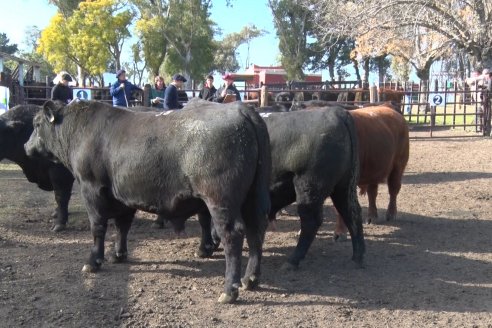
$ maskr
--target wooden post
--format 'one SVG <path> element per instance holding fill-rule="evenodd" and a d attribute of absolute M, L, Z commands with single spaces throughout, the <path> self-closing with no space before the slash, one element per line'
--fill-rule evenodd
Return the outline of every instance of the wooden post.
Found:
<path fill-rule="evenodd" d="M 18 62 L 18 77 L 19 85 L 22 86 L 24 85 L 24 67 L 23 63 Z"/>
<path fill-rule="evenodd" d="M 41 82 L 40 67 L 41 66 L 34 66 L 33 69 L 33 78 L 35 82 Z"/>
<path fill-rule="evenodd" d="M 378 102 L 378 89 L 374 82 L 373 85 L 369 88 L 370 102 L 370 103 L 374 103 Z"/>
<path fill-rule="evenodd" d="M 260 96 L 260 107 L 264 107 L 268 106 L 268 94 L 266 85 L 264 85 L 261 87 Z"/>
<path fill-rule="evenodd" d="M 150 106 L 150 97 L 151 85 L 149 84 L 145 84 L 143 90 L 143 102 L 142 106 Z"/>
<path fill-rule="evenodd" d="M 51 92 L 50 87 L 49 78 L 47 75 L 45 78 L 46 87 L 45 91 L 46 89 L 46 99 L 51 99 Z"/>

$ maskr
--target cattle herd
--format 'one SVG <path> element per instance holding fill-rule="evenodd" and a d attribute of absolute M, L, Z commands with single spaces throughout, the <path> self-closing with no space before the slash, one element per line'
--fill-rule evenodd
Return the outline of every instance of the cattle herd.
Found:
<path fill-rule="evenodd" d="M 158 214 L 158 224 L 167 220 L 178 233 L 184 229 L 186 219 L 196 214 L 202 230 L 198 256 L 209 258 L 222 242 L 226 266 L 224 288 L 219 303 L 233 303 L 238 297 L 240 287 L 247 290 L 255 288 L 259 283 L 263 243 L 267 226 L 274 223 L 278 211 L 295 201 L 301 225 L 297 246 L 285 262 L 284 270 L 295 269 L 307 253 L 323 220 L 322 206 L 329 196 L 339 215 L 333 238 L 344 239 L 348 230 L 352 244 L 354 261 L 362 267 L 365 250 L 362 215 L 357 196 L 357 185 L 369 198 L 368 223 L 377 218 L 376 198 L 379 184 L 387 181 L 390 198 L 386 218 L 393 221 L 397 213 L 396 199 L 401 186 L 401 180 L 409 155 L 409 135 L 405 119 L 389 103 L 355 109 L 319 102 L 310 102 L 287 111 L 276 108 L 251 108 L 240 102 L 220 104 L 192 99 L 183 110 L 159 112 L 144 108 L 120 109 L 97 101 L 74 101 L 67 105 L 49 101 L 42 105 L 18 105 L 0 116 L 0 160 L 7 159 L 19 165 L 29 181 L 37 184 L 42 190 L 54 190 L 57 207 L 52 230 L 58 232 L 67 228 L 68 206 L 74 181 L 77 180 L 88 215 L 94 243 L 87 262 L 83 267 L 83 272 L 96 272 L 101 266 L 105 257 L 104 243 L 109 219 L 113 219 L 117 233 L 113 258 L 118 263 L 127 259 L 127 238 L 136 209 Z M 249 258 L 241 279 L 241 261 L 244 237 L 248 243 Z"/>

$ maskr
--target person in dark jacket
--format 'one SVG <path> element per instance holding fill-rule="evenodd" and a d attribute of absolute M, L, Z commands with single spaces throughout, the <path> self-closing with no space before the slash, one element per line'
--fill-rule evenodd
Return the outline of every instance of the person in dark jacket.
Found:
<path fill-rule="evenodd" d="M 217 89 L 216 96 L 213 100 L 220 103 L 223 103 L 225 98 L 226 98 L 226 95 L 235 95 L 235 100 L 237 101 L 241 101 L 241 97 L 239 92 L 233 83 L 234 79 L 230 73 L 228 73 L 223 76 L 223 80 L 225 81 L 225 85 L 218 90 Z"/>
<path fill-rule="evenodd" d="M 164 104 L 164 109 L 169 110 L 179 109 L 184 108 L 182 104 L 178 102 L 178 88 L 181 88 L 183 83 L 187 81 L 185 77 L 179 74 L 175 74 L 172 79 L 174 80 L 168 85 L 165 91 Z"/>
<path fill-rule="evenodd" d="M 217 90 L 213 84 L 214 80 L 213 76 L 209 74 L 206 78 L 205 86 L 203 88 L 200 92 L 198 97 L 205 100 L 209 101 L 213 101 L 215 94 Z"/>
<path fill-rule="evenodd" d="M 132 92 L 135 90 L 142 90 L 134 85 L 126 79 L 126 71 L 121 69 L 116 73 L 117 81 L 110 87 L 110 93 L 113 99 L 113 106 L 128 107 L 130 106 L 130 100 L 132 100 Z"/>
<path fill-rule="evenodd" d="M 67 73 L 60 73 L 58 77 L 57 78 L 58 81 L 51 91 L 51 100 L 57 100 L 62 102 L 66 104 L 70 102 L 73 99 L 72 90 L 68 85 L 72 80 L 71 76 Z"/>

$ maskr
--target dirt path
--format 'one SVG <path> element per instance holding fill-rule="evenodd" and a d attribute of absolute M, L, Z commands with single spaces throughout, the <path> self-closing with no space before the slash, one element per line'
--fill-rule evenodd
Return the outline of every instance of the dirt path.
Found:
<path fill-rule="evenodd" d="M 221 250 L 213 258 L 203 260 L 193 257 L 198 246 L 199 226 L 195 219 L 187 223 L 187 237 L 176 240 L 170 230 L 154 230 L 151 226 L 153 216 L 140 212 L 130 232 L 130 262 L 126 264 L 105 263 L 100 273 L 87 276 L 80 271 L 89 253 L 91 241 L 86 214 L 76 187 L 70 206 L 69 230 L 56 235 L 50 232 L 50 214 L 54 207 L 53 194 L 41 191 L 27 181 L 15 165 L 0 163 L 0 327 L 345 327 L 492 327 L 492 138 L 435 139 L 411 140 L 411 155 L 399 200 L 399 216 L 397 221 L 365 226 L 367 252 L 365 269 L 357 269 L 351 261 L 351 246 L 349 242 L 335 244 L 332 240 L 334 220 L 330 202 L 326 203 L 326 220 L 307 257 L 297 272 L 279 272 L 279 268 L 295 245 L 299 222 L 295 216 L 283 215 L 278 222 L 278 232 L 267 232 L 261 287 L 256 291 L 241 292 L 239 302 L 234 305 L 220 305 L 216 302 L 223 285 L 224 262 Z M 382 186 L 378 200 L 379 216 L 383 219 L 387 202 L 386 187 Z M 107 240 L 108 249 L 112 246 L 113 232 L 111 228 Z M 366 198 L 360 198 L 364 213 L 367 205 Z M 295 215 L 294 208 L 288 208 L 286 213 Z"/>

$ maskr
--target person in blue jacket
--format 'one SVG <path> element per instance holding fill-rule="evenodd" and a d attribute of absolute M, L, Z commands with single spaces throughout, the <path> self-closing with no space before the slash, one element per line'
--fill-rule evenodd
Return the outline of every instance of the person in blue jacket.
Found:
<path fill-rule="evenodd" d="M 116 72 L 117 81 L 111 86 L 110 91 L 113 101 L 113 106 L 128 107 L 130 106 L 130 102 L 133 98 L 132 97 L 132 92 L 135 90 L 142 90 L 134 85 L 126 79 L 126 70 L 121 69 Z"/>
<path fill-rule="evenodd" d="M 168 85 L 165 91 L 164 100 L 164 110 L 172 110 L 184 108 L 182 104 L 178 102 L 178 88 L 182 87 L 183 83 L 187 81 L 185 77 L 179 74 L 175 74 L 172 79 L 174 80 Z"/>

